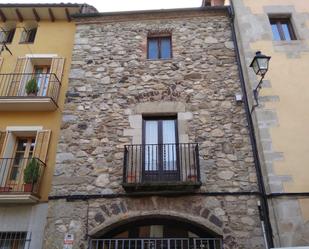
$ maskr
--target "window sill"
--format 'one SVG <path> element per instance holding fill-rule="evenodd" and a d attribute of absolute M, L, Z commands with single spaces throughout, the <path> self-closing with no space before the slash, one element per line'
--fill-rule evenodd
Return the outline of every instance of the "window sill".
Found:
<path fill-rule="evenodd" d="M 148 61 L 173 61 L 173 58 L 168 58 L 170 59 L 145 59 Z"/>
<path fill-rule="evenodd" d="M 19 42 L 19 44 L 34 44 L 34 42 Z"/>
<path fill-rule="evenodd" d="M 289 41 L 283 40 L 277 41 L 273 40 L 273 44 L 276 45 L 297 45 L 302 43 L 302 41 L 300 40 L 293 40 Z"/>

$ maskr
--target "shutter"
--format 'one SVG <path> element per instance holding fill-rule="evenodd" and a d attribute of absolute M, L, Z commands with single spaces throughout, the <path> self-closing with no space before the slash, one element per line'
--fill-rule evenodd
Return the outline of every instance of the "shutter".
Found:
<path fill-rule="evenodd" d="M 59 81 L 61 82 L 63 74 L 65 58 L 61 57 L 56 57 L 52 59 L 50 72 L 56 75 Z"/>
<path fill-rule="evenodd" d="M 39 158 L 41 161 L 45 163 L 47 155 L 49 144 L 51 132 L 50 130 L 41 130 L 37 132 L 37 134 L 35 142 L 35 146 L 33 154 L 33 157 Z"/>
<path fill-rule="evenodd" d="M 14 73 L 13 77 L 11 82 L 9 82 L 10 86 L 8 89 L 8 96 L 17 96 L 19 91 L 23 90 L 23 86 L 26 76 L 25 78 L 23 74 L 27 66 L 30 62 L 30 58 L 23 57 L 19 57 L 21 58 L 18 58 L 15 66 Z"/>
<path fill-rule="evenodd" d="M 4 153 L 6 141 L 8 137 L 8 132 L 0 132 L 0 158 L 4 157 L 3 156 L 3 152 Z"/>

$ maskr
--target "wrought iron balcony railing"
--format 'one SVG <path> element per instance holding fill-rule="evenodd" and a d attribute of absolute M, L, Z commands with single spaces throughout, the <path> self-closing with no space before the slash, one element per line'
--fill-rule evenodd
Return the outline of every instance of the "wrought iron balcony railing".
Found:
<path fill-rule="evenodd" d="M 124 149 L 123 187 L 138 185 L 173 185 L 177 184 L 184 185 L 184 184 L 191 185 L 200 185 L 199 149 L 198 148 L 198 144 L 194 143 L 178 143 L 174 144 L 153 144 L 131 145 L 126 145 Z"/>
<path fill-rule="evenodd" d="M 17 158 L 0 158 L 0 195 L 5 194 L 18 193 L 38 195 L 39 193 L 41 181 L 44 171 L 46 165 L 40 160 L 36 158 Z"/>
<path fill-rule="evenodd" d="M 20 74 L 12 73 L 7 74 L 0 74 L 0 98 L 51 98 L 54 103 L 56 104 L 58 100 L 61 84 L 56 75 L 52 73 L 24 73 Z M 27 84 L 31 79 L 35 79 L 37 86 L 37 93 L 27 94 L 26 88 Z"/>
<path fill-rule="evenodd" d="M 218 238 L 145 238 L 141 239 L 94 239 L 90 240 L 90 244 L 89 248 L 92 249 L 223 249 L 223 244 L 222 239 Z"/>

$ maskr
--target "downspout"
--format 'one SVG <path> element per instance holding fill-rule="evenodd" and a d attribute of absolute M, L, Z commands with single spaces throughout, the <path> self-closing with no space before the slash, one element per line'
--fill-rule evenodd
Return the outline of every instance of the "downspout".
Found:
<path fill-rule="evenodd" d="M 269 215 L 269 209 L 267 200 L 267 196 L 265 188 L 259 156 L 255 134 L 254 127 L 249 105 L 247 92 L 244 77 L 243 70 L 240 58 L 240 54 L 238 45 L 236 37 L 235 26 L 235 22 L 234 21 L 235 17 L 233 3 L 231 0 L 231 4 L 228 8 L 229 15 L 231 22 L 232 37 L 236 53 L 236 58 L 239 70 L 239 76 L 242 90 L 243 94 L 243 99 L 248 126 L 251 144 L 252 144 L 252 148 L 254 160 L 254 163 L 256 171 L 259 190 L 261 193 L 261 211 L 262 213 L 261 218 L 265 225 L 265 229 L 267 241 L 267 248 L 274 248 L 273 235 Z"/>

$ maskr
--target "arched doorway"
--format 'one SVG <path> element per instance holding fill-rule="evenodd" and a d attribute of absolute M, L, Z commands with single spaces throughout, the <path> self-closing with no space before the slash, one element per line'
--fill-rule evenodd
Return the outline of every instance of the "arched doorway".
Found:
<path fill-rule="evenodd" d="M 90 239 L 90 249 L 222 249 L 222 240 L 221 236 L 210 230 L 198 224 L 186 220 L 168 217 L 150 217 L 137 218 L 119 222 L 107 229 L 102 233 L 98 233 Z"/>

